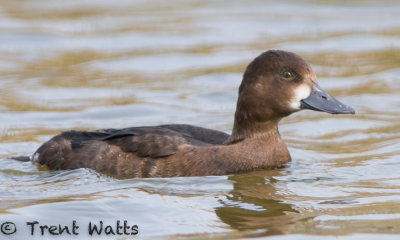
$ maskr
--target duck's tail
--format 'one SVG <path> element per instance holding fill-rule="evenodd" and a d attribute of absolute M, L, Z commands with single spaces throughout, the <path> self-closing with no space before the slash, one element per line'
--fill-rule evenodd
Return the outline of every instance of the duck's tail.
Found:
<path fill-rule="evenodd" d="M 11 159 L 19 161 L 26 162 L 31 161 L 31 158 L 28 156 L 17 156 L 16 157 L 12 157 L 8 158 Z"/>

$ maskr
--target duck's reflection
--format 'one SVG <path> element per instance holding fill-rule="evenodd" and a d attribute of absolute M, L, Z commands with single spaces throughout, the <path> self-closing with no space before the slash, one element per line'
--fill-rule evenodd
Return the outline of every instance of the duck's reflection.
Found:
<path fill-rule="evenodd" d="M 276 192 L 276 187 L 277 181 L 273 176 L 279 176 L 281 171 L 279 168 L 275 170 L 257 171 L 249 173 L 234 175 L 228 178 L 234 183 L 234 190 L 228 195 L 220 200 L 222 206 L 215 210 L 218 217 L 224 222 L 230 225 L 232 228 L 240 230 L 264 230 L 259 233 L 269 235 L 282 234 L 282 227 L 290 224 L 291 218 L 287 213 L 290 212 L 298 212 L 289 204 L 282 202 Z"/>

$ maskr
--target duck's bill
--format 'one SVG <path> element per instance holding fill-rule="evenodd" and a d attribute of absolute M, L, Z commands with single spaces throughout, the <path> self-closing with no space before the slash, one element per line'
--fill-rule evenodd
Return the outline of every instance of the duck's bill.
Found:
<path fill-rule="evenodd" d="M 355 114 L 355 110 L 351 107 L 342 103 L 327 93 L 323 90 L 315 83 L 313 83 L 311 95 L 305 99 L 301 100 L 300 108 L 326 112 L 332 114 Z"/>

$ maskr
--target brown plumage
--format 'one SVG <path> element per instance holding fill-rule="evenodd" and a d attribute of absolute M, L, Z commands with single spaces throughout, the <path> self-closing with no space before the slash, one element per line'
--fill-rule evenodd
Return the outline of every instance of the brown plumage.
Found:
<path fill-rule="evenodd" d="M 89 132 L 75 131 L 65 132 L 54 137 L 39 148 L 32 157 L 33 160 L 56 170 L 63 169 L 91 168 L 103 173 L 121 177 L 164 177 L 187 176 L 220 175 L 248 171 L 256 169 L 275 167 L 291 161 L 291 157 L 278 131 L 278 123 L 280 119 L 303 108 L 303 100 L 313 95 L 316 84 L 316 77 L 310 66 L 298 56 L 292 53 L 276 50 L 270 50 L 260 55 L 250 63 L 245 72 L 239 90 L 239 94 L 232 135 L 218 131 L 189 125 L 181 125 L 175 124 L 150 127 L 136 127 L 117 130 L 113 129 L 108 129 Z M 339 111 L 335 108 L 336 113 L 352 113 L 349 109 Z M 328 111 L 317 106 L 312 110 Z M 300 99 L 300 93 L 307 95 Z"/>

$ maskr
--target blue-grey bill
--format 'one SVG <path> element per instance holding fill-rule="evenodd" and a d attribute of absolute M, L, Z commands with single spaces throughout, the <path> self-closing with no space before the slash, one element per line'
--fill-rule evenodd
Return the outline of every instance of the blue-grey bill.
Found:
<path fill-rule="evenodd" d="M 317 83 L 313 83 L 311 95 L 305 99 L 301 100 L 300 108 L 305 109 L 309 109 L 317 111 L 321 111 L 326 112 L 332 114 L 355 114 L 355 110 L 351 107 L 339 101 L 320 88 Z"/>

